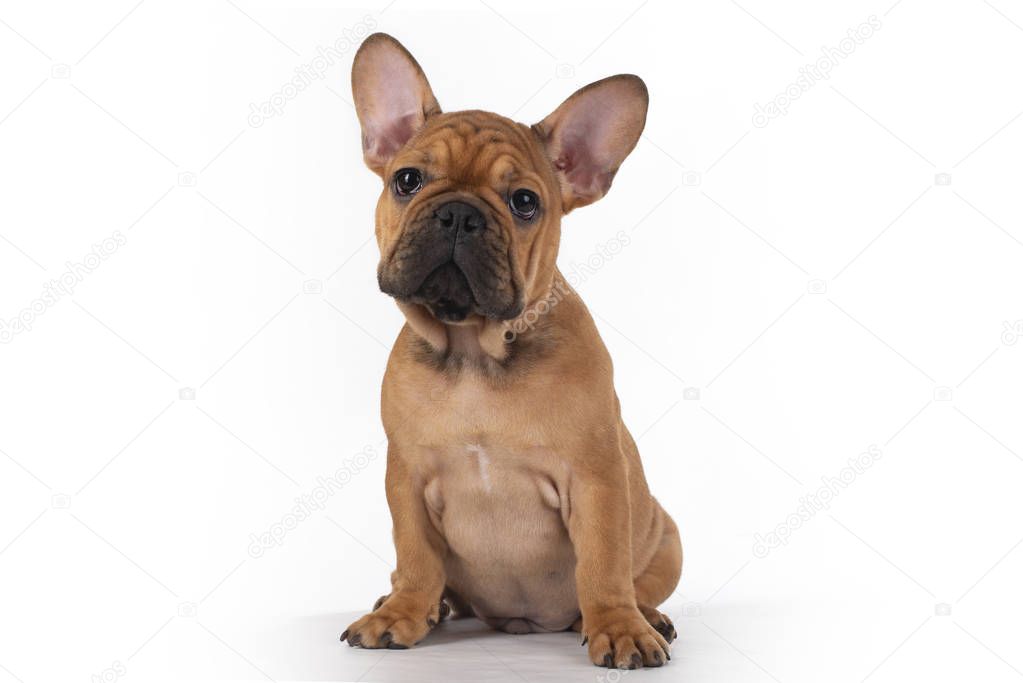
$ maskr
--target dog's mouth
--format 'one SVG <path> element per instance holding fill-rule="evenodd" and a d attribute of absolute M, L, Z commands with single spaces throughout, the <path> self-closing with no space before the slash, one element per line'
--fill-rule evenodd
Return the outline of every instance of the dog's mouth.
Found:
<path fill-rule="evenodd" d="M 496 320 L 514 320 L 522 311 L 522 287 L 516 278 L 508 234 L 478 201 L 464 198 L 451 199 L 445 195 L 444 202 L 427 204 L 403 226 L 401 236 L 391 252 L 382 260 L 378 270 L 380 290 L 400 301 L 420 305 L 442 322 L 457 324 L 474 315 Z"/>
<path fill-rule="evenodd" d="M 495 320 L 512 320 L 521 314 L 523 305 L 518 287 L 511 280 L 492 284 L 493 266 L 484 266 L 475 261 L 468 262 L 453 255 L 440 259 L 439 265 L 427 265 L 420 259 L 414 274 L 408 271 L 397 274 L 392 268 L 382 267 L 378 275 L 381 291 L 400 301 L 420 305 L 440 321 L 451 324 L 462 323 L 472 315 Z"/>
<path fill-rule="evenodd" d="M 410 298 L 411 302 L 423 305 L 438 319 L 444 322 L 463 322 L 469 314 L 478 310 L 478 305 L 474 297 L 466 275 L 453 260 L 442 264 L 432 271 Z"/>

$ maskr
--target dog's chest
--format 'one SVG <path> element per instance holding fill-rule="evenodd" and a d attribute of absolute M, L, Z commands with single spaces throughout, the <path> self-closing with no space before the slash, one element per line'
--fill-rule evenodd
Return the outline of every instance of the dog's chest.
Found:
<path fill-rule="evenodd" d="M 438 523 L 450 534 L 463 532 L 475 538 L 477 529 L 498 531 L 517 520 L 528 520 L 529 528 L 551 527 L 551 532 L 566 525 L 562 512 L 567 503 L 553 478 L 545 472 L 543 465 L 549 457 L 542 448 L 509 448 L 479 439 L 448 447 L 430 449 L 428 474 L 424 493 L 428 510 Z M 495 528 L 487 529 L 490 524 L 502 525 Z"/>
<path fill-rule="evenodd" d="M 540 465 L 547 456 L 541 449 L 521 452 L 483 441 L 470 440 L 435 453 L 437 466 L 425 489 L 425 501 L 432 521 L 448 544 L 447 572 L 449 585 L 467 599 L 481 617 L 490 619 L 521 618 L 539 629 L 558 630 L 570 625 L 577 611 L 574 581 L 575 557 L 566 527 L 567 497 Z"/>

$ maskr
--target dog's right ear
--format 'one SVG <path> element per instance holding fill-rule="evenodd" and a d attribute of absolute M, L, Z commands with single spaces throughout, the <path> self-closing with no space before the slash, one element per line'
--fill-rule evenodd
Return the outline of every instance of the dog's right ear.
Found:
<path fill-rule="evenodd" d="M 382 177 L 390 160 L 423 125 L 429 117 L 441 111 L 423 71 L 413 57 L 396 39 L 384 33 L 375 33 L 366 38 L 355 55 L 352 70 L 352 87 L 355 106 L 362 130 L 362 143 L 365 162 L 370 169 Z"/>

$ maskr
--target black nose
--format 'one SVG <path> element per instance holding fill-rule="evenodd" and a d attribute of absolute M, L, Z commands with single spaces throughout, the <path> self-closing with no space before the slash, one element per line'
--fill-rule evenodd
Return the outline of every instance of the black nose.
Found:
<path fill-rule="evenodd" d="M 468 233 L 485 227 L 485 220 L 483 214 L 473 206 L 463 202 L 453 201 L 442 205 L 435 212 L 436 217 L 444 228 L 449 228 Z"/>

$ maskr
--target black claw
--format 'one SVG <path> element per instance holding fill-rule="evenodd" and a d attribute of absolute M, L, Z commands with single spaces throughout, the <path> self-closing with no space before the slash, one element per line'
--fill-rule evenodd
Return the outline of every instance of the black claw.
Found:
<path fill-rule="evenodd" d="M 663 660 L 661 651 L 655 651 L 653 654 L 653 658 L 655 661 L 655 663 L 649 666 L 658 667 L 663 666 Z"/>
<path fill-rule="evenodd" d="M 392 641 L 392 635 L 389 631 L 385 631 L 378 640 L 378 647 L 389 647 Z"/>
<path fill-rule="evenodd" d="M 361 633 L 355 633 L 357 634 L 350 635 L 347 640 L 350 647 L 362 646 Z"/>
<path fill-rule="evenodd" d="M 628 669 L 633 670 L 642 667 L 642 659 L 641 655 L 637 652 L 632 655 Z"/>
<path fill-rule="evenodd" d="M 344 642 L 347 639 L 348 635 L 348 630 L 345 630 L 340 636 L 340 642 Z"/>
<path fill-rule="evenodd" d="M 428 627 L 432 629 L 436 626 L 438 622 L 432 618 L 427 618 L 427 623 Z"/>
<path fill-rule="evenodd" d="M 657 632 L 669 642 L 674 639 L 675 630 L 673 624 L 663 619 L 658 625 L 654 627 Z"/>
<path fill-rule="evenodd" d="M 585 646 L 588 642 L 588 636 L 584 636 L 581 643 L 581 646 Z"/>
<path fill-rule="evenodd" d="M 603 662 L 603 666 L 607 668 L 613 668 L 614 664 L 613 663 L 613 659 L 611 653 L 607 653 L 604 657 Z"/>

